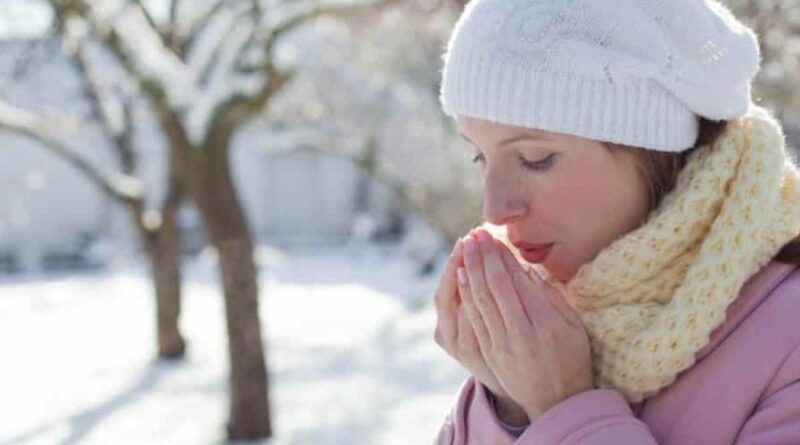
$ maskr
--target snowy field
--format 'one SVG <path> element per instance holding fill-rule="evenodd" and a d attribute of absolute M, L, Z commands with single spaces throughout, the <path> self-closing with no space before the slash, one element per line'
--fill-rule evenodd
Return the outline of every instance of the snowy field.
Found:
<path fill-rule="evenodd" d="M 223 444 L 226 415 L 227 366 L 222 301 L 211 260 L 202 258 L 187 265 L 181 328 L 189 343 L 187 359 L 178 363 L 154 363 L 154 308 L 150 284 L 142 265 L 115 266 L 108 271 L 20 278 L 0 277 L 0 445 Z M 374 246 L 336 248 L 325 253 L 260 249 L 261 316 L 271 382 L 275 438 L 257 443 L 268 445 L 330 445 L 335 444 L 430 445 L 466 374 L 432 340 L 435 317 L 431 299 L 440 272 L 420 278 L 413 263 L 395 248 Z"/>

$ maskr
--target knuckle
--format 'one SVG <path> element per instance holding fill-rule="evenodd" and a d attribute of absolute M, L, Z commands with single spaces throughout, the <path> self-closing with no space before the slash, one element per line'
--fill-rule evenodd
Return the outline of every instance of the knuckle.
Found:
<path fill-rule="evenodd" d="M 481 289 L 473 292 L 473 296 L 475 301 L 478 306 L 484 305 L 484 306 L 488 304 L 490 300 L 490 298 L 488 292 L 483 289 Z"/>

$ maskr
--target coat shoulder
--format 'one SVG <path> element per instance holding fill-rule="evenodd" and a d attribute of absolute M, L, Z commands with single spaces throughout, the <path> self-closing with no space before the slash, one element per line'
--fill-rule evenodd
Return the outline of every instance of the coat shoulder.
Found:
<path fill-rule="evenodd" d="M 765 392 L 768 395 L 790 384 L 800 381 L 800 331 L 797 327 L 800 319 L 800 268 L 796 268 L 768 294 L 762 303 L 756 310 L 758 325 L 763 333 L 762 339 L 765 348 L 775 348 L 779 350 L 780 361 Z"/>
<path fill-rule="evenodd" d="M 761 290 L 760 301 L 747 318 L 758 324 L 761 332 L 770 333 L 770 336 L 764 336 L 764 340 L 771 343 L 779 342 L 793 348 L 800 344 L 800 329 L 797 329 L 797 322 L 800 317 L 800 269 L 793 266 L 787 266 L 792 268 L 787 275 L 777 283 Z M 779 267 L 787 267 L 785 264 Z"/>

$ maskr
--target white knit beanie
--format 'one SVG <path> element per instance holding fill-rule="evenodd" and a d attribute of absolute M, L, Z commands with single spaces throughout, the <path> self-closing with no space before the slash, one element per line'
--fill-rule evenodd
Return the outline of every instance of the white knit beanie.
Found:
<path fill-rule="evenodd" d="M 698 115 L 713 120 L 731 119 L 745 114 L 750 103 L 751 81 L 760 68 L 760 53 L 756 35 L 715 0 L 471 0 L 455 26 L 446 51 L 440 99 L 446 115 L 475 117 L 499 123 L 570 134 L 592 139 L 664 151 L 681 151 L 694 145 L 699 131 Z"/>

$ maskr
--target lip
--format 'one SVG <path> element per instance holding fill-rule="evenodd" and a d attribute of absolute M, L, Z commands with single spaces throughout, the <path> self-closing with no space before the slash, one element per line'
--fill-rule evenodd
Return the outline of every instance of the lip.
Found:
<path fill-rule="evenodd" d="M 536 244 L 519 242 L 513 244 L 519 249 L 521 256 L 531 263 L 541 263 L 546 259 L 555 243 L 545 244 Z"/>

